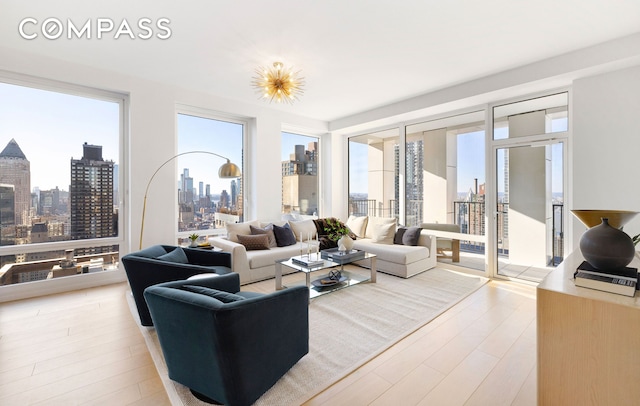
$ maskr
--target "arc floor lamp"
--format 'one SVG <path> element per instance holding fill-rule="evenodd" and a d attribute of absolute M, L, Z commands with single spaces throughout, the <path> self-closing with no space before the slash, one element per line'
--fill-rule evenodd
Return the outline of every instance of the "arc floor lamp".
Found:
<path fill-rule="evenodd" d="M 224 159 L 227 161 L 218 169 L 218 176 L 221 178 L 238 178 L 242 176 L 240 168 L 235 164 L 229 161 L 230 159 L 213 152 L 207 151 L 190 151 L 186 152 L 180 153 L 168 159 L 157 168 L 149 180 L 145 190 L 142 214 L 139 249 L 142 249 L 142 245 L 146 208 L 147 196 L 151 183 L 159 171 L 168 163 L 181 156 L 189 154 L 206 154 L 216 156 Z"/>

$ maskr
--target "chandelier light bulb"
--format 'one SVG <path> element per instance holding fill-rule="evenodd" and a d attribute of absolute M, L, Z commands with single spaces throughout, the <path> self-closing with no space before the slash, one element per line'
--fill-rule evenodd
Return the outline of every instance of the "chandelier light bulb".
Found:
<path fill-rule="evenodd" d="M 303 94 L 304 78 L 299 76 L 300 71 L 293 71 L 292 68 L 285 68 L 283 63 L 279 62 L 275 62 L 271 68 L 258 67 L 255 72 L 258 75 L 253 77 L 252 85 L 261 96 L 271 102 L 275 101 L 278 102 L 284 101 L 293 104 L 294 100 L 298 100 L 299 95 Z M 285 99 L 282 95 L 286 95 Z"/>

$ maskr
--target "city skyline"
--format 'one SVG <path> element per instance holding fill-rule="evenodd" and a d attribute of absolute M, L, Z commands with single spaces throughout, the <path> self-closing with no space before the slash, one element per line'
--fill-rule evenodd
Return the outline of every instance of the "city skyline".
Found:
<path fill-rule="evenodd" d="M 0 149 L 4 148 L 13 138 L 17 143 L 30 163 L 31 169 L 31 189 L 49 190 L 57 188 L 68 191 L 70 184 L 70 160 L 82 158 L 84 143 L 103 146 L 103 159 L 114 161 L 115 165 L 119 164 L 120 114 L 120 106 L 116 102 L 101 100 L 3 83 L 0 83 Z"/>

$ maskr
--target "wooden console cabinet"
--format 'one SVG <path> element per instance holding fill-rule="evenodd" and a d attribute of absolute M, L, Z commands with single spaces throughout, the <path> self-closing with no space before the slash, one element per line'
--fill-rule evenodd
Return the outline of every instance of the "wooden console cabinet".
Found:
<path fill-rule="evenodd" d="M 640 291 L 634 298 L 575 286 L 573 280 L 573 272 L 583 260 L 579 250 L 569 256 L 556 270 L 551 272 L 537 287 L 537 373 L 538 405 L 640 405 Z M 640 268 L 640 262 L 636 258 L 629 266 Z"/>

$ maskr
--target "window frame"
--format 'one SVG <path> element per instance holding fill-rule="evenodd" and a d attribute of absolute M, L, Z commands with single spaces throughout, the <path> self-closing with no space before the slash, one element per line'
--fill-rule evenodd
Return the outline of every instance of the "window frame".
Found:
<path fill-rule="evenodd" d="M 248 172 L 246 155 L 250 122 L 249 118 L 244 116 L 226 113 L 206 108 L 198 107 L 190 105 L 177 103 L 175 106 L 174 118 L 175 116 L 175 148 L 176 154 L 180 154 L 178 143 L 179 138 L 178 127 L 178 115 L 182 114 L 204 119 L 208 119 L 241 125 L 242 127 L 242 163 L 232 162 L 241 166 L 242 177 L 241 178 L 243 194 L 242 196 L 243 218 L 246 218 L 247 198 L 249 191 L 246 176 Z M 176 187 L 174 194 L 174 213 L 175 217 L 174 226 L 174 231 L 176 243 L 182 239 L 185 239 L 195 231 L 179 231 L 178 204 L 178 191 Z M 226 235 L 226 228 L 202 230 L 207 235 Z M 175 183 L 179 182 L 179 173 L 178 160 L 176 160 Z M 207 148 L 202 149 L 207 151 Z"/>
<path fill-rule="evenodd" d="M 128 143 L 129 137 L 129 112 L 130 104 L 129 93 L 117 92 L 86 86 L 10 72 L 0 71 L 0 82 L 6 84 L 25 87 L 102 101 L 117 103 L 119 112 L 118 159 L 118 186 L 119 192 L 118 201 L 113 203 L 118 210 L 118 223 L 117 236 L 87 239 L 0 246 L 0 256 L 63 250 L 70 249 L 114 245 L 119 245 L 118 253 L 125 252 L 128 240 L 129 220 L 128 208 L 124 198 L 129 186 L 126 175 L 129 171 L 129 153 L 125 147 Z M 41 280 L 1 286 L 0 302 L 48 294 L 60 291 L 60 287 L 64 285 L 64 290 L 95 286 L 101 284 L 121 281 L 125 275 L 120 266 L 114 271 L 89 273 L 71 277 L 57 278 L 49 280 Z"/>

